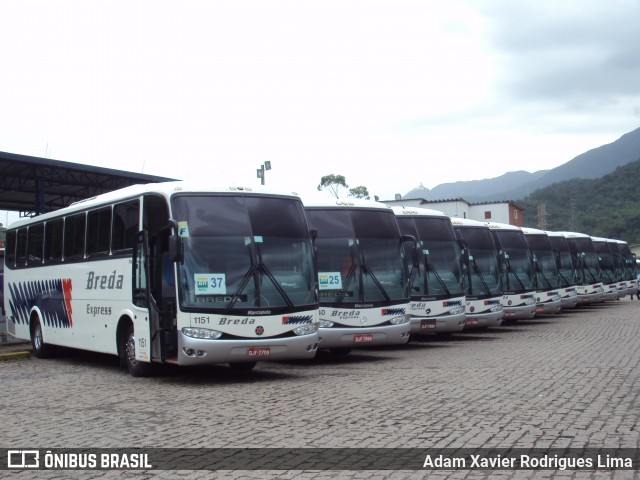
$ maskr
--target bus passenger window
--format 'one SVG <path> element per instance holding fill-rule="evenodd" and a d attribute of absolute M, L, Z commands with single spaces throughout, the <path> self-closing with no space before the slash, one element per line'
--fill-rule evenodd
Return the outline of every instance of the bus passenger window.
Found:
<path fill-rule="evenodd" d="M 63 232 L 64 224 L 62 219 L 55 219 L 57 220 L 48 221 L 45 226 L 44 255 L 44 259 L 45 263 L 59 262 L 62 258 Z"/>
<path fill-rule="evenodd" d="M 42 263 L 43 255 L 44 226 L 43 223 L 29 227 L 28 232 L 28 265 L 37 265 Z"/>

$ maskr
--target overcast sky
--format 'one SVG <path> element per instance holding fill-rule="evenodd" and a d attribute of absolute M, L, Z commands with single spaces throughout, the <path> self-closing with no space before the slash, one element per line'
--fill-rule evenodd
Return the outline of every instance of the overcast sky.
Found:
<path fill-rule="evenodd" d="M 342 174 L 351 186 L 365 185 L 371 194 L 387 200 L 421 185 L 431 188 L 442 183 L 496 177 L 508 171 L 551 169 L 590 149 L 611 142 L 640 126 L 640 0 L 461 0 L 315 1 L 293 0 L 124 1 L 0 0 L 0 151 L 23 154 L 184 179 L 207 179 L 257 186 L 256 169 L 267 159 L 272 165 L 265 184 L 305 193 L 315 190 L 323 174 Z"/>

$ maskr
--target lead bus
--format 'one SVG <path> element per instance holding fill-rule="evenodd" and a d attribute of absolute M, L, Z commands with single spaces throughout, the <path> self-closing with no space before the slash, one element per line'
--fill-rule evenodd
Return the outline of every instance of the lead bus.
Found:
<path fill-rule="evenodd" d="M 390 207 L 381 203 L 360 199 L 338 200 L 334 199 L 310 198 L 305 203 L 305 208 L 311 230 L 317 235 L 315 240 L 319 290 L 320 348 L 340 354 L 347 354 L 352 348 L 385 345 L 407 344 L 410 334 L 410 321 L 407 267 L 405 263 L 402 238 L 393 212 Z"/>
<path fill-rule="evenodd" d="M 133 376 L 149 375 L 151 362 L 185 365 L 227 363 L 238 369 L 251 369 L 257 360 L 279 360 L 314 357 L 318 344 L 317 284 L 311 237 L 300 197 L 289 193 L 270 193 L 238 187 L 218 188 L 191 186 L 182 182 L 132 186 L 82 201 L 60 210 L 13 223 L 7 233 L 5 267 L 5 302 L 9 334 L 21 339 L 31 340 L 36 357 L 50 357 L 57 345 L 117 355 Z"/>
<path fill-rule="evenodd" d="M 392 206 L 394 211 L 401 233 L 416 238 L 416 243 L 405 243 L 405 257 L 410 268 L 409 279 L 410 285 L 412 333 L 421 334 L 429 333 L 444 334 L 462 331 L 465 326 L 465 298 L 463 269 L 460 248 L 450 218 L 442 212 L 434 210 L 401 206 Z"/>

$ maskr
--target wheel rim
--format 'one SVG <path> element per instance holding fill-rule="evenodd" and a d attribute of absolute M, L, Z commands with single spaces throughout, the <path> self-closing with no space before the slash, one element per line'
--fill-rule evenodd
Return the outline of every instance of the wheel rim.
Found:
<path fill-rule="evenodd" d="M 130 332 L 125 346 L 125 353 L 127 361 L 130 366 L 135 367 L 138 362 L 135 355 L 135 338 L 133 332 Z"/>
<path fill-rule="evenodd" d="M 39 323 L 35 323 L 33 335 L 34 335 L 33 342 L 34 340 L 34 347 L 37 351 L 41 349 L 43 344 L 41 327 Z"/>

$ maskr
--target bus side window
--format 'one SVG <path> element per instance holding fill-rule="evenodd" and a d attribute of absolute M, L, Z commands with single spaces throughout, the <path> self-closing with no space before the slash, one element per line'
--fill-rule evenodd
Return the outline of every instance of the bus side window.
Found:
<path fill-rule="evenodd" d="M 43 256 L 44 227 L 44 223 L 29 226 L 28 233 L 28 265 L 37 265 L 42 264 Z"/>
<path fill-rule="evenodd" d="M 64 256 L 65 260 L 73 259 L 77 260 L 84 257 L 86 217 L 85 213 L 79 214 L 66 217 L 65 221 L 64 236 Z"/>
<path fill-rule="evenodd" d="M 112 252 L 120 252 L 132 249 L 135 244 L 136 236 L 139 229 L 139 200 L 134 200 L 121 203 L 115 205 L 113 211 L 112 236 Z"/>
<path fill-rule="evenodd" d="M 7 231 L 6 237 L 5 260 L 5 264 L 10 268 L 15 267 L 16 253 L 16 245 L 17 235 L 15 230 Z"/>
<path fill-rule="evenodd" d="M 44 259 L 45 263 L 53 263 L 61 261 L 62 257 L 63 239 L 63 232 L 64 224 L 62 219 L 55 219 L 57 220 L 48 221 L 45 226 L 44 255 Z"/>
<path fill-rule="evenodd" d="M 27 228 L 22 228 L 17 231 L 16 254 L 16 267 L 21 267 L 26 265 L 27 255 Z"/>

